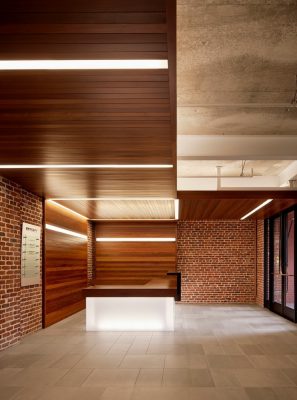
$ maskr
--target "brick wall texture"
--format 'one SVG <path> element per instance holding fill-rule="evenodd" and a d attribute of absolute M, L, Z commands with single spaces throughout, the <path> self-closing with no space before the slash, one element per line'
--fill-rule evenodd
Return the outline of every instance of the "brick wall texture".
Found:
<path fill-rule="evenodd" d="M 43 212 L 42 199 L 28 192 L 18 185 L 4 178 L 0 177 L 0 350 L 5 348 L 18 342 L 22 336 L 40 329 L 42 325 L 42 285 L 33 285 L 25 287 L 21 287 L 21 235 L 22 223 L 25 222 L 41 226 Z"/>
<path fill-rule="evenodd" d="M 256 303 L 261 306 L 264 306 L 264 220 L 257 220 L 257 286 Z"/>
<path fill-rule="evenodd" d="M 256 221 L 214 220 L 206 221 L 178 221 L 177 240 L 177 269 L 182 272 L 182 302 L 189 303 L 255 303 L 256 297 Z"/>

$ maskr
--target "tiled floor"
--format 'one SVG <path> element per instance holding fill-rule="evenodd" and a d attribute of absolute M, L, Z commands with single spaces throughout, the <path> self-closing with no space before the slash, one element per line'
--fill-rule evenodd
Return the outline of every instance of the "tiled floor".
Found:
<path fill-rule="evenodd" d="M 177 305 L 176 331 L 169 333 L 160 332 L 150 333 L 97 333 L 84 331 L 84 313 L 80 313 L 49 328 L 27 337 L 20 344 L 0 353 L 0 400 L 31 400 L 110 400 L 114 399 L 125 400 L 253 400 L 297 400 L 297 326 L 276 315 L 255 306 L 227 306 Z"/>

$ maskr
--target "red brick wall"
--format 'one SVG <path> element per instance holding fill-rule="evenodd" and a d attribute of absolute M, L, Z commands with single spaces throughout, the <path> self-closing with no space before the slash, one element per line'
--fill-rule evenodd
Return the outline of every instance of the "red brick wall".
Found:
<path fill-rule="evenodd" d="M 207 221 L 182 221 L 178 222 L 177 239 L 177 269 L 182 272 L 182 302 L 189 303 L 254 303 L 256 299 L 256 225 L 255 221 L 213 220 Z"/>
<path fill-rule="evenodd" d="M 261 306 L 264 306 L 264 220 L 258 220 L 257 223 L 257 288 L 256 303 Z"/>
<path fill-rule="evenodd" d="M 42 324 L 42 288 L 41 284 L 21 288 L 21 234 L 22 222 L 25 222 L 42 226 L 42 200 L 38 197 L 28 192 L 18 185 L 6 179 L 0 177 L 0 350 L 18 342 L 21 337 L 26 334 L 40 329 Z"/>

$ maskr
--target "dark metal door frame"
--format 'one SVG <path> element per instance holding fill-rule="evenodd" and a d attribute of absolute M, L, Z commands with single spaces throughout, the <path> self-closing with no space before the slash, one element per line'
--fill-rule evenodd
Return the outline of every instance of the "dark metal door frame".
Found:
<path fill-rule="evenodd" d="M 264 303 L 266 307 L 288 319 L 295 322 L 297 321 L 297 310 L 296 306 L 297 302 L 297 227 L 296 221 L 297 207 L 292 207 L 288 209 L 266 220 L 265 219 L 264 232 L 265 237 L 264 244 L 264 258 L 265 270 L 264 277 L 265 281 L 264 288 L 265 301 Z M 285 270 L 286 252 L 287 248 L 286 237 L 286 231 L 285 216 L 291 212 L 294 211 L 294 217 L 295 221 L 294 228 L 294 238 L 295 242 L 294 253 L 294 293 L 295 299 L 294 310 L 286 306 L 286 290 L 287 278 L 288 276 Z M 279 217 L 280 219 L 280 264 L 281 286 L 282 290 L 281 299 L 281 304 L 274 302 L 274 225 L 274 220 Z"/>

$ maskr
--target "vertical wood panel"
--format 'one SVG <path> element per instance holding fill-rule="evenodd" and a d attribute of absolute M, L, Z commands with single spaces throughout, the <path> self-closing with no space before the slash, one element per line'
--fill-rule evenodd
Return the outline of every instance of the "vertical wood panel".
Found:
<path fill-rule="evenodd" d="M 44 280 L 45 286 L 44 294 L 45 298 L 44 305 L 44 325 L 48 326 L 63 319 L 76 312 L 81 310 L 85 307 L 85 303 L 82 293 L 82 288 L 87 286 L 87 239 L 74 237 L 50 230 L 45 230 L 45 276 Z M 65 210 L 50 203 L 46 203 L 46 222 L 60 227 L 66 229 L 86 234 L 87 232 L 87 223 L 85 219 L 77 217 L 73 214 L 69 213 Z"/>

